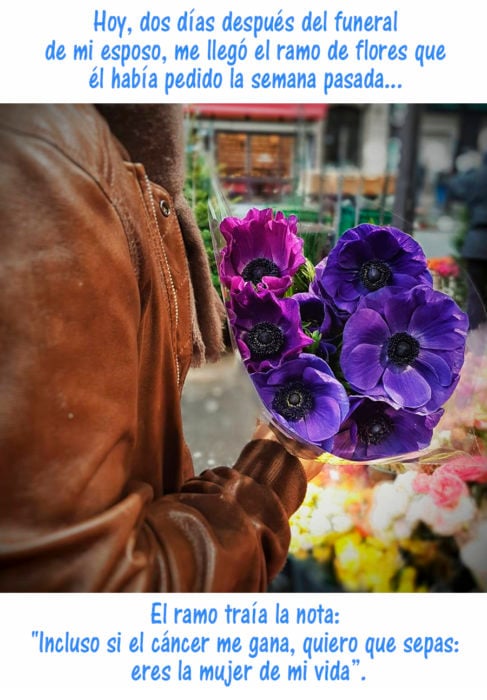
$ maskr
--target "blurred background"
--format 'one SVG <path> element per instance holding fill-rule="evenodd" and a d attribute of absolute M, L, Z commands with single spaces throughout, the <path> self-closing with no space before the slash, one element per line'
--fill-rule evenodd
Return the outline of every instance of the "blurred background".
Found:
<path fill-rule="evenodd" d="M 481 286 L 485 306 L 487 280 L 487 104 L 436 104 L 432 105 L 378 104 L 197 104 L 185 106 L 187 161 L 186 195 L 193 208 L 206 245 L 216 289 L 221 295 L 209 226 L 208 201 L 215 193 L 223 193 L 232 215 L 243 217 L 251 207 L 268 208 L 298 215 L 298 231 L 305 240 L 305 254 L 316 264 L 346 230 L 360 223 L 390 224 L 412 235 L 422 245 L 436 287 L 451 295 L 467 310 Z M 479 351 L 471 354 L 462 371 L 461 407 L 450 411 L 450 436 L 462 453 L 462 464 L 473 466 L 476 476 L 449 507 L 429 506 L 418 524 L 407 526 L 422 495 L 414 490 L 407 466 L 398 463 L 396 477 L 362 465 L 335 466 L 329 459 L 318 477 L 309 484 L 305 501 L 291 519 L 291 540 L 287 564 L 269 589 L 276 591 L 487 591 L 487 384 L 487 327 L 476 331 Z M 197 472 L 219 465 L 232 465 L 254 429 L 260 410 L 252 385 L 240 360 L 234 355 L 227 332 L 227 347 L 218 363 L 190 371 L 185 384 L 182 403 L 185 432 Z M 476 247 L 474 254 L 465 255 L 473 231 Z M 454 198 L 455 183 L 464 196 Z M 476 287 L 468 283 L 476 273 Z M 485 311 L 480 303 L 481 318 L 485 320 Z"/>

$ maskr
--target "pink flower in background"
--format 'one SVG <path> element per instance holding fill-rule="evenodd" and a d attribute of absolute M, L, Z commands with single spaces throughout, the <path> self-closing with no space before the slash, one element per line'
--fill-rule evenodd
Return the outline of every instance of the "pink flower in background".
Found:
<path fill-rule="evenodd" d="M 470 482 L 487 483 L 487 456 L 474 456 L 466 454 L 449 461 L 444 464 L 442 468 L 459 477 L 465 482 Z"/>
<path fill-rule="evenodd" d="M 444 467 L 440 467 L 431 476 L 429 492 L 435 504 L 441 508 L 455 508 L 463 496 L 468 495 L 468 489 L 464 481 L 457 475 L 448 471 Z"/>
<path fill-rule="evenodd" d="M 413 486 L 413 490 L 417 493 L 425 494 L 429 493 L 431 479 L 431 475 L 424 473 L 419 473 L 414 477 Z"/>
<path fill-rule="evenodd" d="M 449 471 L 444 464 L 443 466 L 436 469 L 432 475 L 421 473 L 416 475 L 413 482 L 413 488 L 416 493 L 425 494 L 430 496 L 435 505 L 441 508 L 455 508 L 463 496 L 468 495 L 468 489 L 464 481 L 456 473 Z"/>
<path fill-rule="evenodd" d="M 460 270 L 459 266 L 453 258 L 449 256 L 438 258 L 432 258 L 428 259 L 428 265 L 429 269 L 435 272 L 442 277 L 453 277 L 455 278 L 459 276 Z"/>

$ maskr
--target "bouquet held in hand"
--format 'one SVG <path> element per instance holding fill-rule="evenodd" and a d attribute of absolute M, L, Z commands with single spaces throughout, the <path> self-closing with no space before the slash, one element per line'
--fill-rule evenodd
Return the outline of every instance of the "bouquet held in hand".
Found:
<path fill-rule="evenodd" d="M 227 216 L 219 225 L 225 243 L 217 257 L 231 331 L 242 360 L 273 425 L 304 446 L 351 461 L 370 462 L 416 453 L 430 446 L 433 431 L 443 413 L 443 407 L 456 388 L 464 359 L 469 319 L 450 296 L 433 288 L 432 278 L 421 246 L 409 235 L 393 227 L 362 224 L 345 232 L 327 256 L 315 265 L 304 257 L 304 242 L 297 232 L 297 217 L 253 208 L 242 218 Z"/>

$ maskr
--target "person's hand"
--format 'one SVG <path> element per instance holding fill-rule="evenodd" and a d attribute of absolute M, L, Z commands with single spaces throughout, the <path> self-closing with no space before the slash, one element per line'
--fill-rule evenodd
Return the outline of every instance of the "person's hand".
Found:
<path fill-rule="evenodd" d="M 278 442 L 288 452 L 299 459 L 305 472 L 307 480 L 309 481 L 318 475 L 321 471 L 323 467 L 322 462 L 318 461 L 319 452 L 318 448 L 314 449 L 305 446 L 287 436 L 276 428 L 271 424 L 259 420 L 253 435 L 253 439 L 263 439 Z"/>

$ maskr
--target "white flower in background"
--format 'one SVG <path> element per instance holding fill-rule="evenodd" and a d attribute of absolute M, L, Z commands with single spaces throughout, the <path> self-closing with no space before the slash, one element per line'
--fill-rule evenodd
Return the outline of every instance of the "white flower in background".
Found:
<path fill-rule="evenodd" d="M 352 518 L 346 513 L 347 502 L 350 498 L 350 493 L 346 489 L 330 486 L 325 489 L 321 489 L 321 493 L 318 499 L 315 511 L 312 514 L 309 525 L 311 535 L 322 536 L 335 532 L 341 533 L 349 530 L 353 525 Z"/>
<path fill-rule="evenodd" d="M 413 488 L 413 483 L 416 473 L 411 471 L 398 475 L 394 481 L 388 481 L 380 483 L 374 488 L 369 521 L 370 526 L 374 535 L 388 542 L 398 538 L 410 537 L 413 527 L 408 518 L 408 511 L 415 496 Z"/>
<path fill-rule="evenodd" d="M 411 505 L 408 514 L 408 519 L 413 527 L 420 522 L 422 522 L 429 526 L 434 533 L 441 536 L 449 536 L 454 535 L 471 524 L 475 516 L 476 510 L 475 501 L 468 495 L 463 495 L 459 500 L 456 506 L 449 508 L 436 505 L 430 494 L 418 494 Z"/>

